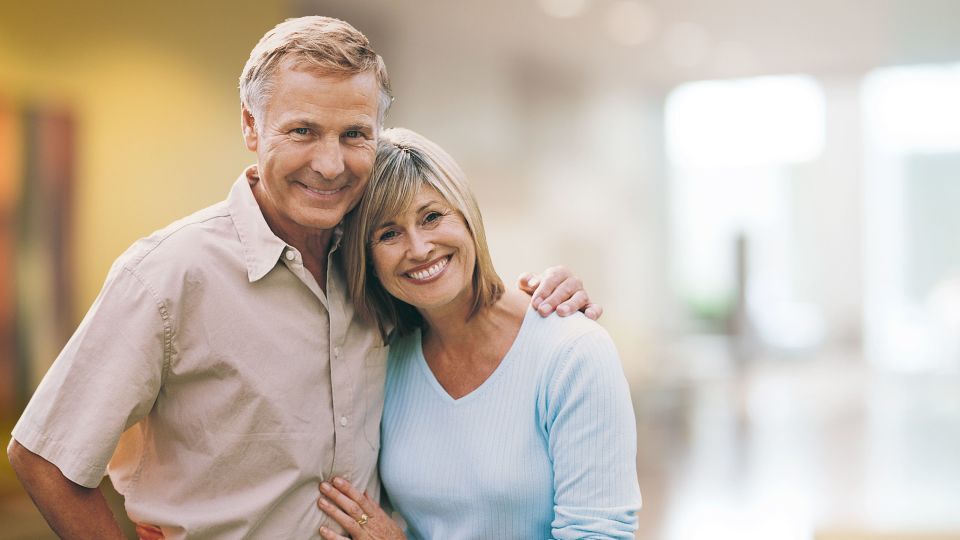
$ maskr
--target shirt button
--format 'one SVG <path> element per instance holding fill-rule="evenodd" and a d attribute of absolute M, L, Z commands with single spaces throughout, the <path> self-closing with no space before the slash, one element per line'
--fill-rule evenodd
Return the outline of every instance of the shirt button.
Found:
<path fill-rule="evenodd" d="M 292 250 L 288 250 L 285 255 L 287 259 L 287 260 L 292 261 L 296 258 L 296 253 Z"/>
<path fill-rule="evenodd" d="M 340 347 L 335 347 L 334 349 L 334 353 L 335 357 L 339 357 L 341 351 Z"/>
<path fill-rule="evenodd" d="M 348 420 L 346 416 L 342 416 L 340 419 L 340 425 L 346 427 L 348 423 Z"/>

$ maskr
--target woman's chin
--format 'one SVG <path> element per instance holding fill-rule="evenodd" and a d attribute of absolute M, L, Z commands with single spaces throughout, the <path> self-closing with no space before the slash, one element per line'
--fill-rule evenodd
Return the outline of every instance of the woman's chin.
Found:
<path fill-rule="evenodd" d="M 468 296 L 463 294 L 464 291 L 448 291 L 443 287 L 433 287 L 429 291 L 425 286 L 423 290 L 413 291 L 406 290 L 399 293 L 391 293 L 400 300 L 412 306 L 422 313 L 426 313 L 440 311 L 445 311 L 457 303 L 458 299 Z"/>

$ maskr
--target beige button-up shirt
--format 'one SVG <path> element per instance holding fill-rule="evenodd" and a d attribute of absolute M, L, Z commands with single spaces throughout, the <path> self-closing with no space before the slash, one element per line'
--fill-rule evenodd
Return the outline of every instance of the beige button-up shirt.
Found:
<path fill-rule="evenodd" d="M 321 524 L 333 525 L 316 506 L 319 481 L 340 474 L 375 495 L 380 491 L 376 468 L 383 397 L 386 351 L 376 331 L 354 316 L 337 251 L 339 232 L 329 253 L 326 295 L 303 264 L 301 254 L 272 233 L 258 208 L 246 175 L 240 175 L 227 200 L 174 223 L 135 244 L 115 262 L 96 301 L 40 385 L 12 434 L 22 445 L 58 466 L 73 482 L 92 487 L 99 484 L 106 469 L 126 501 L 127 512 L 133 520 L 162 526 L 167 538 L 312 538 Z"/>

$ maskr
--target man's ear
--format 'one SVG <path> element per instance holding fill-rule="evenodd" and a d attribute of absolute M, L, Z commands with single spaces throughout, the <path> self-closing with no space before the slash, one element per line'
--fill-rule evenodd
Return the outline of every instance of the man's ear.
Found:
<path fill-rule="evenodd" d="M 256 152 L 258 145 L 258 136 L 256 122 L 254 116 L 246 107 L 242 105 L 241 110 L 242 132 L 245 144 L 248 150 Z"/>

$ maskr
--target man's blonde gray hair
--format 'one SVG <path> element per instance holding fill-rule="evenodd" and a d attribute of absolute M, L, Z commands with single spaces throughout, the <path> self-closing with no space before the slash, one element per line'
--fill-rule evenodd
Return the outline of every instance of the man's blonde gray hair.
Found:
<path fill-rule="evenodd" d="M 266 33 L 252 50 L 241 74 L 239 85 L 242 105 L 256 118 L 260 118 L 267 101 L 272 94 L 276 74 L 280 66 L 289 61 L 298 68 L 314 70 L 322 74 L 349 76 L 369 72 L 375 73 L 379 88 L 378 109 L 378 122 L 381 126 L 393 99 L 384 60 L 372 49 L 366 36 L 344 21 L 322 16 L 307 16 L 285 20 Z"/>

